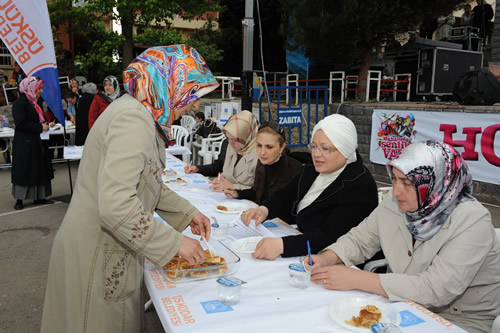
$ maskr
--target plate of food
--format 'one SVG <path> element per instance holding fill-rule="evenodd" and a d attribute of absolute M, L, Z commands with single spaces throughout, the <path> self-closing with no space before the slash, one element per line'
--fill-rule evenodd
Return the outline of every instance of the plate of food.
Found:
<path fill-rule="evenodd" d="M 338 299 L 329 305 L 329 315 L 336 323 L 345 328 L 357 332 L 371 332 L 370 327 L 375 324 L 380 323 L 390 323 L 399 326 L 401 319 L 399 312 L 389 303 L 378 301 L 370 298 L 356 297 Z"/>
<path fill-rule="evenodd" d="M 180 177 L 176 177 L 176 178 L 169 179 L 165 181 L 165 184 L 169 185 L 170 184 L 175 185 L 179 185 L 184 186 L 188 184 L 188 182 L 184 179 Z"/>
<path fill-rule="evenodd" d="M 257 245 L 263 237 L 259 236 L 252 236 L 254 237 L 249 237 L 243 238 L 236 240 L 231 243 L 230 247 L 234 252 L 246 254 L 250 254 L 254 252 Z"/>
<path fill-rule="evenodd" d="M 219 212 L 219 213 L 230 214 L 239 214 L 240 212 L 250 208 L 249 204 L 243 201 L 225 201 L 227 202 L 223 202 L 216 205 L 215 210 Z"/>

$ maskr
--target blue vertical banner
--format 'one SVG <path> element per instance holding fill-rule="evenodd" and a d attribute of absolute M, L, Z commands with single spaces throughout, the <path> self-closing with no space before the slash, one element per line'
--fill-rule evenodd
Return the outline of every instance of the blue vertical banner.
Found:
<path fill-rule="evenodd" d="M 24 72 L 29 76 L 39 76 L 44 82 L 42 97 L 62 125 L 65 125 L 64 111 L 63 109 L 56 61 L 50 21 L 46 0 L 0 0 L 0 37 Z"/>

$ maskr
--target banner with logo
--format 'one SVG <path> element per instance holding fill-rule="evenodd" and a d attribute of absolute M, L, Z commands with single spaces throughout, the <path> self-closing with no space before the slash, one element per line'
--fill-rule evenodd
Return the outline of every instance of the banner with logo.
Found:
<path fill-rule="evenodd" d="M 407 110 L 389 110 L 377 109 L 373 111 L 370 151 L 370 159 L 373 163 L 384 164 L 398 156 L 403 149 L 414 141 L 437 140 L 451 145 L 460 153 L 468 165 L 474 180 L 495 184 L 500 184 L 500 114 L 478 113 L 446 112 L 417 111 Z"/>
<path fill-rule="evenodd" d="M 59 83 L 58 74 L 49 15 L 46 0 L 0 0 L 0 37 L 24 72 L 29 76 L 39 76 L 44 82 L 42 97 L 62 125 L 64 126 L 65 122 Z"/>

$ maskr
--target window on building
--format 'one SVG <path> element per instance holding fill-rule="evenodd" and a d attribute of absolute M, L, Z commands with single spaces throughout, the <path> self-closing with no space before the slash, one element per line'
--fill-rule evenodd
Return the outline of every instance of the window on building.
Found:
<path fill-rule="evenodd" d="M 12 61 L 12 57 L 8 49 L 3 42 L 4 41 L 0 41 L 0 66 L 9 66 L 9 67 L 13 66 Z"/>

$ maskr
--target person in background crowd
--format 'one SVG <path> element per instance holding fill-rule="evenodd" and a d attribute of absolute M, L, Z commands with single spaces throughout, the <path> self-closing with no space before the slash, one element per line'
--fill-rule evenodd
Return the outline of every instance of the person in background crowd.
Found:
<path fill-rule="evenodd" d="M 97 119 L 104 111 L 110 103 L 117 99 L 121 95 L 119 83 L 115 76 L 110 75 L 105 78 L 103 82 L 104 92 L 98 92 L 95 96 L 90 107 L 89 114 L 88 125 L 89 123 L 89 131 Z"/>
<path fill-rule="evenodd" d="M 73 92 L 74 91 L 68 91 L 65 95 L 65 99 L 67 103 L 67 115 L 72 123 L 76 125 L 76 109 L 78 106 L 78 94 Z"/>
<path fill-rule="evenodd" d="M 448 40 L 451 35 L 451 30 L 455 23 L 455 18 L 453 14 L 449 14 L 448 16 L 442 16 L 438 17 L 437 22 L 438 25 L 436 31 L 436 40 L 440 41 L 444 41 Z"/>
<path fill-rule="evenodd" d="M 268 199 L 272 194 L 285 186 L 301 172 L 302 164 L 288 155 L 285 151 L 286 145 L 285 133 L 283 128 L 277 123 L 273 121 L 269 122 L 265 121 L 260 125 L 256 140 L 256 151 L 259 159 L 255 170 L 255 177 L 254 184 L 251 189 L 239 190 L 227 189 L 223 191 L 229 198 L 247 199 L 255 202 L 259 204 Z"/>
<path fill-rule="evenodd" d="M 463 26 L 471 26 L 473 23 L 473 15 L 470 4 L 466 4 L 464 8 L 464 12 L 461 17 L 461 22 L 459 23 Z"/>
<path fill-rule="evenodd" d="M 231 117 L 223 127 L 223 132 L 225 135 L 228 143 L 223 160 L 224 162 L 222 170 L 217 170 L 217 173 L 222 171 L 220 179 L 216 178 L 211 181 L 211 189 L 215 192 L 222 192 L 226 189 L 249 189 L 254 185 L 255 169 L 258 159 L 256 151 L 256 136 L 258 129 L 258 124 L 254 115 L 245 109 Z M 212 165 L 185 166 L 186 173 L 200 172 L 202 174 L 207 176 L 214 175 L 215 166 L 221 164 L 217 163 Z"/>
<path fill-rule="evenodd" d="M 202 112 L 196 112 L 194 116 L 195 122 L 194 129 L 197 130 L 201 125 L 204 122 L 205 118 L 205 114 Z"/>
<path fill-rule="evenodd" d="M 490 332 L 493 321 L 500 313 L 500 243 L 493 228 L 489 211 L 472 196 L 472 177 L 465 162 L 452 147 L 437 141 L 414 142 L 405 148 L 397 159 L 390 161 L 387 165 L 387 170 L 392 180 L 392 193 L 365 220 L 319 254 L 312 256 L 313 266 L 311 280 L 316 283 L 322 283 L 326 289 L 343 290 L 362 290 L 385 296 L 391 301 L 411 301 L 421 305 L 469 332 Z M 351 265 L 363 262 L 382 248 L 388 263 L 388 274 L 379 274 L 350 268 Z"/>
<path fill-rule="evenodd" d="M 483 40 L 483 45 L 491 44 L 491 31 L 492 33 L 491 21 L 494 15 L 493 9 L 491 5 L 487 3 L 483 0 L 477 0 L 477 5 L 473 9 L 473 26 L 479 29 L 479 35 Z"/>
<path fill-rule="evenodd" d="M 195 128 L 196 128 L 196 130 L 195 134 L 200 137 L 202 138 L 206 138 L 211 134 L 216 134 L 221 132 L 220 128 L 218 127 L 216 122 L 211 119 L 205 119 L 205 114 L 202 112 L 198 112 L 195 116 L 195 120 L 197 124 Z"/>
<path fill-rule="evenodd" d="M 78 80 L 77 80 L 73 78 L 69 82 L 69 87 L 70 91 L 78 95 L 82 94 L 81 93 L 79 89 L 79 84 Z"/>
<path fill-rule="evenodd" d="M 95 95 L 97 91 L 97 88 L 95 84 L 91 82 L 85 84 L 82 88 L 82 94 L 79 100 L 76 111 L 76 117 L 75 140 L 75 145 L 80 146 L 84 145 L 87 136 L 89 131 L 88 123 L 89 113 L 90 107 Z"/>
<path fill-rule="evenodd" d="M 25 78 L 26 78 L 26 75 L 17 62 L 15 62 L 12 77 L 13 82 L 12 82 L 14 86 L 19 86 L 20 82 Z"/>
<path fill-rule="evenodd" d="M 78 332 L 144 332 L 143 267 L 145 258 L 161 268 L 177 253 L 192 265 L 204 263 L 205 254 L 198 240 L 183 236 L 182 232 L 189 224 L 194 234 L 210 237 L 210 220 L 187 201 L 168 188 L 161 179 L 165 161 L 165 136 L 163 130 L 171 126 L 173 120 L 199 107 L 201 97 L 216 89 L 218 84 L 201 55 L 191 47 L 184 44 L 149 48 L 137 57 L 123 72 L 124 84 L 127 94 L 111 103 L 90 132 L 86 140 L 72 199 L 62 224 L 56 235 L 51 255 L 41 329 L 41 333 Z M 156 211 L 167 223 L 156 220 L 152 214 Z"/>
<path fill-rule="evenodd" d="M 5 163 L 11 163 L 11 158 L 7 139 L 0 139 L 0 148 L 3 152 L 4 159 Z M 9 126 L 9 121 L 6 115 L 0 115 L 0 128 L 8 128 Z"/>
<path fill-rule="evenodd" d="M 12 190 L 12 194 L 17 201 L 14 207 L 17 211 L 24 208 L 23 200 L 33 199 L 35 204 L 51 204 L 55 202 L 47 198 L 52 195 L 51 180 L 53 177 L 53 171 L 48 149 L 48 140 L 42 140 L 40 134 L 49 130 L 49 125 L 43 111 L 37 103 L 38 99 L 42 93 L 43 89 L 43 81 L 36 77 L 29 76 L 19 83 L 20 98 L 14 102 L 12 109 L 15 126 L 15 132 L 13 142 L 13 160 L 11 172 Z"/>
<path fill-rule="evenodd" d="M 311 153 L 314 165 L 305 165 L 300 174 L 284 187 L 273 194 L 258 207 L 247 210 L 240 217 L 247 226 L 254 219 L 256 226 L 268 218 L 278 217 L 289 224 L 297 224 L 299 230 L 303 234 L 278 238 L 263 238 L 258 244 L 252 256 L 263 259 L 273 260 L 279 256 L 286 257 L 298 256 L 307 254 L 307 243 L 309 239 L 312 252 L 317 253 L 358 224 L 377 206 L 378 200 L 377 186 L 370 172 L 364 167 L 360 156 L 356 153 L 357 143 L 357 133 L 354 123 L 345 116 L 335 114 L 324 118 L 313 128 L 312 141 L 308 147 Z"/>

